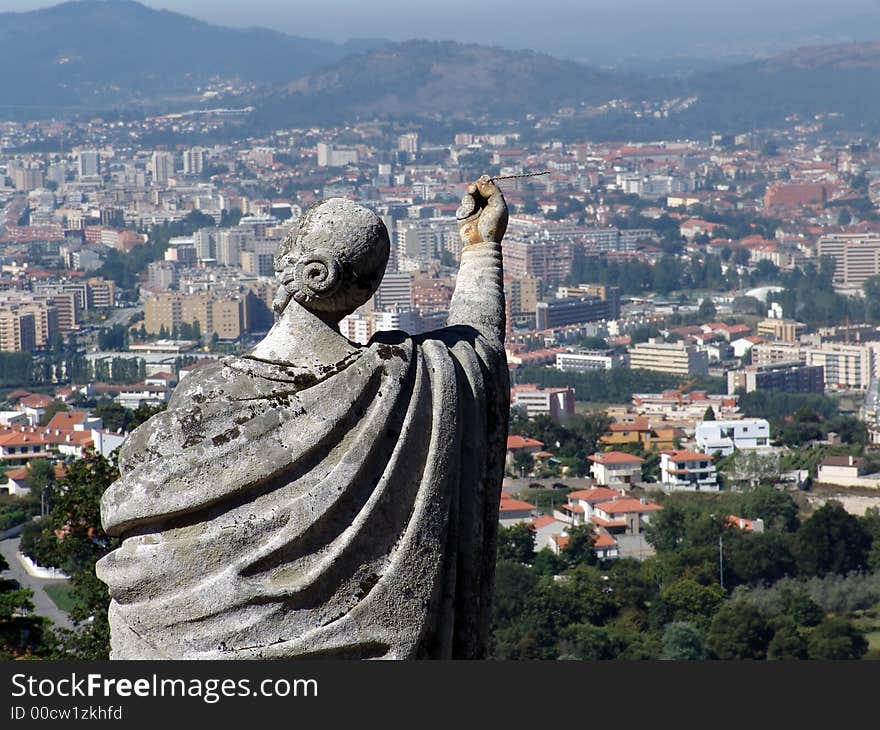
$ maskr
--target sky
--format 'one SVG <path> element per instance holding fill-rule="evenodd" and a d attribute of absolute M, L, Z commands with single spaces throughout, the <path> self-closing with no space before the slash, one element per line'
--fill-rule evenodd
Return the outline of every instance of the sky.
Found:
<path fill-rule="evenodd" d="M 394 41 L 414 38 L 445 39 L 515 48 L 526 48 L 607 65 L 624 58 L 723 57 L 765 56 L 803 44 L 880 39 L 880 0 L 636 0 L 444 0 L 435 3 L 422 0 L 247 0 L 145 0 L 146 5 L 191 15 L 216 24 L 234 26 L 264 26 L 296 35 L 340 41 L 355 37 L 387 38 Z M 0 0 L 0 10 L 20 11 L 53 5 L 52 0 Z"/>

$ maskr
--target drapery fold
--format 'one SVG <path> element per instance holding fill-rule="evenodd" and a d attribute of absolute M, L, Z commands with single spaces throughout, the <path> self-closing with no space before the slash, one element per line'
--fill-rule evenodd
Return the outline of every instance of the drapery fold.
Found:
<path fill-rule="evenodd" d="M 181 383 L 167 409 L 136 430 L 122 449 L 119 480 L 103 495 L 102 516 L 106 531 L 124 538 L 122 546 L 98 563 L 99 577 L 111 587 L 112 658 L 267 658 L 310 657 L 395 658 L 477 656 L 484 650 L 488 627 L 489 592 L 506 428 L 507 372 L 500 344 L 461 324 L 416 337 L 384 332 L 338 369 L 311 381 L 280 366 L 236 357 L 194 372 Z"/>

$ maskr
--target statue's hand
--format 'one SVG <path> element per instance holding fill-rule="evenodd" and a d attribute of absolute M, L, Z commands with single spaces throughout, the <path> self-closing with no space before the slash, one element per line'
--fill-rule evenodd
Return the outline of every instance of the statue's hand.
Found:
<path fill-rule="evenodd" d="M 484 242 L 501 242 L 508 224 L 508 209 L 502 193 L 486 174 L 469 185 L 456 214 L 461 239 L 464 244 Z"/>

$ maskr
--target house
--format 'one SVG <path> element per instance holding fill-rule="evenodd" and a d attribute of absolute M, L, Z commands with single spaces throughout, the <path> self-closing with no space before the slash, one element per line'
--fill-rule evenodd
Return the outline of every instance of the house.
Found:
<path fill-rule="evenodd" d="M 505 527 L 520 523 L 531 523 L 536 506 L 529 503 L 515 498 L 506 491 L 502 491 L 500 499 L 499 516 L 499 523 Z"/>
<path fill-rule="evenodd" d="M 738 449 L 757 449 L 769 446 L 770 438 L 770 429 L 769 422 L 764 419 L 749 418 L 751 419 L 703 421 L 696 426 L 695 435 L 697 446 L 706 453 L 712 454 L 719 452 L 725 456 L 731 454 Z"/>
<path fill-rule="evenodd" d="M 55 398 L 47 395 L 37 394 L 31 394 L 19 399 L 17 409 L 26 415 L 29 423 L 32 427 L 38 425 L 50 404 L 54 402 Z"/>
<path fill-rule="evenodd" d="M 533 460 L 536 454 L 543 451 L 544 443 L 535 439 L 530 438 L 517 435 L 511 435 L 507 437 L 506 466 L 508 470 L 512 470 L 514 466 L 514 462 L 515 458 L 518 453 L 527 453 Z"/>
<path fill-rule="evenodd" d="M 727 524 L 746 532 L 764 533 L 764 524 L 763 520 L 759 518 L 751 520 L 749 519 L 733 515 L 729 515 L 726 520 Z"/>
<path fill-rule="evenodd" d="M 148 384 L 144 382 L 128 386 L 119 386 L 115 400 L 118 404 L 126 408 L 134 410 L 143 405 L 161 405 L 170 400 L 172 389 L 166 386 Z"/>
<path fill-rule="evenodd" d="M 665 489 L 672 490 L 697 491 L 719 491 L 716 468 L 713 457 L 707 454 L 684 450 L 674 450 L 661 453 L 660 469 L 661 473 L 661 481 Z"/>
<path fill-rule="evenodd" d="M 166 388 L 171 388 L 177 384 L 178 380 L 177 376 L 171 373 L 162 371 L 155 373 L 146 377 L 143 383 L 148 386 L 160 386 Z"/>
<path fill-rule="evenodd" d="M 82 411 L 72 411 L 70 412 L 62 412 L 56 413 L 46 426 L 47 429 L 52 430 L 58 429 L 65 430 L 74 430 L 99 429 L 103 428 L 103 422 L 101 418 L 95 416 L 91 416 L 88 412 Z"/>
<path fill-rule="evenodd" d="M 598 452 L 588 458 L 592 463 L 590 469 L 593 477 L 599 486 L 621 486 L 641 481 L 641 467 L 643 459 L 634 455 L 617 451 Z"/>
<path fill-rule="evenodd" d="M 548 546 L 548 542 L 552 536 L 562 535 L 567 527 L 567 523 L 548 515 L 543 515 L 532 518 L 531 525 L 535 534 L 535 550 L 538 551 Z"/>
<path fill-rule="evenodd" d="M 578 525 L 589 521 L 592 516 L 594 507 L 599 503 L 622 497 L 622 492 L 603 487 L 593 489 L 579 490 L 567 494 L 567 502 L 554 511 L 555 518 L 568 524 Z"/>
<path fill-rule="evenodd" d="M 13 496 L 25 496 L 29 494 L 31 490 L 30 479 L 30 470 L 28 466 L 24 466 L 8 470 L 5 474 L 8 480 L 6 484 L 0 484 L 0 494 L 7 494 Z M 54 467 L 54 474 L 56 480 L 63 478 L 67 473 L 63 464 L 56 464 Z"/>
<path fill-rule="evenodd" d="M 661 450 L 674 448 L 676 441 L 685 435 L 677 427 L 659 424 L 655 426 L 650 423 L 647 418 L 638 417 L 630 421 L 623 421 L 610 424 L 608 431 L 600 437 L 600 443 L 610 449 L 625 445 L 639 446 L 644 450 Z"/>
<path fill-rule="evenodd" d="M 880 488 L 880 474 L 867 474 L 868 462 L 862 457 L 856 457 L 849 455 L 840 455 L 836 456 L 825 456 L 817 471 L 817 481 L 822 483 L 843 486 L 860 486 L 872 488 Z"/>
<path fill-rule="evenodd" d="M 661 506 L 643 499 L 627 498 L 620 498 L 595 505 L 591 519 L 592 523 L 605 529 L 612 533 L 641 534 L 648 523 L 652 514 L 663 509 Z"/>
<path fill-rule="evenodd" d="M 607 559 L 611 559 L 619 557 L 619 551 L 617 541 L 606 531 L 598 527 L 594 533 L 594 538 L 593 549 L 596 555 L 600 560 Z M 558 555 L 565 549 L 568 544 L 570 539 L 568 535 L 564 533 L 550 536 L 545 544 L 554 554 Z"/>

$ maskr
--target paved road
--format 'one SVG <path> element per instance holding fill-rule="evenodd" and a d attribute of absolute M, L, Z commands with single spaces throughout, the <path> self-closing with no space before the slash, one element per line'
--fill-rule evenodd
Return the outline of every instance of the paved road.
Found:
<path fill-rule="evenodd" d="M 110 310 L 111 312 L 106 320 L 100 324 L 105 327 L 109 328 L 117 324 L 127 325 L 133 317 L 144 309 L 142 305 L 137 305 L 129 307 L 121 308 Z"/>
<path fill-rule="evenodd" d="M 17 557 L 17 553 L 20 539 L 19 537 L 0 540 L 0 552 L 10 568 L 3 573 L 3 577 L 16 579 L 24 587 L 29 588 L 34 592 L 33 600 L 36 615 L 47 617 L 60 627 L 71 628 L 72 625 L 66 613 L 60 610 L 44 591 L 43 586 L 61 581 L 37 578 L 29 575 Z"/>

